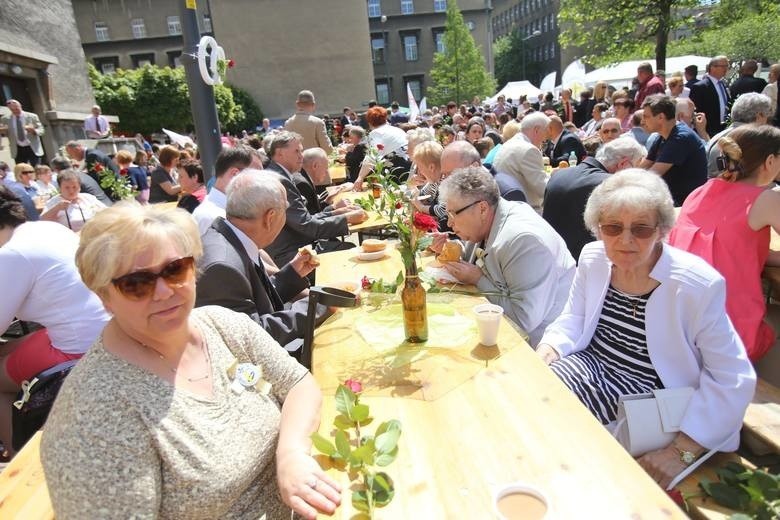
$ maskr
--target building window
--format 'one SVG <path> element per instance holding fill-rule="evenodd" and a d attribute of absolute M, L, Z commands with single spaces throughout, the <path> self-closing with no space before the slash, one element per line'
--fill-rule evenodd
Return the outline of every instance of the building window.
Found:
<path fill-rule="evenodd" d="M 94 27 L 95 27 L 96 41 L 106 41 L 110 40 L 108 27 L 105 22 L 95 22 Z"/>
<path fill-rule="evenodd" d="M 167 21 L 168 31 L 169 35 L 180 35 L 182 31 L 181 26 L 180 20 L 179 16 L 168 16 Z"/>
<path fill-rule="evenodd" d="M 418 79 L 409 79 L 406 83 L 414 98 L 417 101 L 421 100 L 421 81 Z"/>
<path fill-rule="evenodd" d="M 434 38 L 435 42 L 436 52 L 440 53 L 444 53 L 445 51 L 444 31 L 438 31 L 434 33 Z"/>
<path fill-rule="evenodd" d="M 381 15 L 381 4 L 380 0 L 368 0 L 368 14 L 369 18 L 380 17 Z"/>
<path fill-rule="evenodd" d="M 139 68 L 143 67 L 147 65 L 155 65 L 155 55 L 152 53 L 146 53 L 148 54 L 131 55 L 131 58 L 134 68 Z"/>
<path fill-rule="evenodd" d="M 403 37 L 404 49 L 405 61 L 418 61 L 418 39 L 416 35 L 407 35 Z"/>
<path fill-rule="evenodd" d="M 210 16 L 208 15 L 204 15 L 203 18 L 203 32 L 210 33 L 214 32 L 213 31 L 212 26 L 212 21 Z"/>
<path fill-rule="evenodd" d="M 94 58 L 94 62 L 95 66 L 101 73 L 106 74 L 110 74 L 115 72 L 119 67 L 119 59 L 117 56 L 111 57 Z"/>
<path fill-rule="evenodd" d="M 383 35 L 374 35 L 371 40 L 372 54 L 372 59 L 375 64 L 385 62 L 385 39 Z"/>
<path fill-rule="evenodd" d="M 447 0 L 434 0 L 434 12 L 446 12 L 447 8 Z"/>
<path fill-rule="evenodd" d="M 168 65 L 172 68 L 176 68 L 181 66 L 181 53 L 180 49 L 175 51 L 167 51 L 168 59 Z"/>
<path fill-rule="evenodd" d="M 401 14 L 405 15 L 412 14 L 414 13 L 414 9 L 413 0 L 401 0 Z"/>
<path fill-rule="evenodd" d="M 548 19 L 546 16 L 542 21 L 542 32 L 547 32 L 548 30 Z"/>
<path fill-rule="evenodd" d="M 383 81 L 384 82 L 376 82 L 376 99 L 379 105 L 386 105 L 390 103 L 389 87 L 388 83 Z"/>
<path fill-rule="evenodd" d="M 136 18 L 131 21 L 131 26 L 132 30 L 133 38 L 137 39 L 146 38 L 146 32 L 144 20 L 141 18 Z"/>

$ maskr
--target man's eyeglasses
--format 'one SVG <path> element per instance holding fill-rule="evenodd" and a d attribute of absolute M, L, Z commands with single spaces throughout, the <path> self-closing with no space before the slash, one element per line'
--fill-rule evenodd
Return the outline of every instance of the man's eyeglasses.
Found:
<path fill-rule="evenodd" d="M 650 238 L 654 233 L 658 226 L 653 226 L 641 224 L 630 225 L 630 232 L 635 238 L 644 239 Z M 599 229 L 605 236 L 614 237 L 620 236 L 623 234 L 625 227 L 621 224 L 599 224 Z"/>
<path fill-rule="evenodd" d="M 173 289 L 182 287 L 188 280 L 194 269 L 194 258 L 190 256 L 173 260 L 166 265 L 157 273 L 144 270 L 133 272 L 114 279 L 112 283 L 122 295 L 131 300 L 140 301 L 149 298 L 154 292 L 158 278 L 162 278 L 169 287 Z"/>
<path fill-rule="evenodd" d="M 477 200 L 473 202 L 458 210 L 454 211 L 447 211 L 447 216 L 449 219 L 453 219 L 458 215 L 479 203 L 483 201 L 481 200 Z"/>

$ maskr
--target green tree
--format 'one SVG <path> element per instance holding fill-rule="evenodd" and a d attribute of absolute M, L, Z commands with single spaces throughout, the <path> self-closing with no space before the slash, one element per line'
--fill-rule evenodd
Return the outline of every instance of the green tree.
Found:
<path fill-rule="evenodd" d="M 524 40 L 521 31 L 516 29 L 508 35 L 501 37 L 494 45 L 494 57 L 495 62 L 494 66 L 496 81 L 500 87 L 511 81 L 523 80 L 537 76 L 539 73 L 539 64 L 528 61 L 528 42 Z"/>
<path fill-rule="evenodd" d="M 149 65 L 138 69 L 119 69 L 113 74 L 101 74 L 90 64 L 88 70 L 96 100 L 105 113 L 118 115 L 119 119 L 118 130 L 127 134 L 142 133 L 147 135 L 159 131 L 163 128 L 185 133 L 193 127 L 188 88 L 183 68 L 158 67 Z M 234 99 L 232 89 L 225 85 L 217 85 L 214 92 L 221 128 L 227 128 L 246 118 L 244 110 Z"/>
<path fill-rule="evenodd" d="M 259 106 L 248 92 L 240 88 L 233 85 L 228 85 L 232 93 L 234 102 L 243 110 L 243 117 L 238 118 L 230 125 L 225 127 L 225 129 L 235 135 L 239 134 L 243 130 L 249 130 L 251 134 L 261 122 L 264 116 Z"/>
<path fill-rule="evenodd" d="M 433 66 L 431 70 L 432 85 L 427 88 L 426 95 L 431 105 L 438 104 L 443 104 L 453 100 L 459 103 L 463 100 L 468 100 L 475 96 L 483 97 L 492 94 L 495 90 L 495 81 L 487 71 L 484 58 L 481 54 L 465 23 L 462 14 L 455 1 L 448 2 L 444 39 L 444 53 L 435 53 Z"/>
<path fill-rule="evenodd" d="M 670 52 L 676 55 L 695 54 L 710 56 L 725 54 L 732 60 L 739 61 L 750 58 L 772 62 L 780 61 L 780 38 L 767 36 L 780 34 L 780 6 L 775 2 L 754 0 L 749 2 L 722 1 L 713 11 L 710 26 L 690 37 L 670 43 Z"/>
<path fill-rule="evenodd" d="M 618 2 L 611 0 L 561 0 L 561 9 L 559 13 L 559 22 L 561 29 L 560 40 L 561 46 L 576 46 L 586 50 L 583 60 L 597 67 L 639 56 L 655 55 L 656 69 L 665 69 L 668 41 L 670 32 L 677 27 L 690 23 L 690 17 L 679 14 L 698 5 L 698 0 L 622 0 Z"/>

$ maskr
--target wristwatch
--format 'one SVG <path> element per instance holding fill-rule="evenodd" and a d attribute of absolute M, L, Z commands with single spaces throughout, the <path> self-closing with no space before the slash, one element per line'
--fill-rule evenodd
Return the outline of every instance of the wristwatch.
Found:
<path fill-rule="evenodd" d="M 691 451 L 685 450 L 679 448 L 673 444 L 673 448 L 678 452 L 680 461 L 687 466 L 690 466 L 697 458 L 695 454 Z"/>

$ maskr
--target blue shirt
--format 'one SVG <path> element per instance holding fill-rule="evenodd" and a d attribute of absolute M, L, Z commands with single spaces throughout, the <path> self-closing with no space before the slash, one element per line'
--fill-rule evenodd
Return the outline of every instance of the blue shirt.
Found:
<path fill-rule="evenodd" d="M 674 201 L 675 206 L 681 206 L 686 198 L 693 190 L 707 182 L 707 157 L 703 143 L 696 133 L 683 123 L 678 122 L 666 140 L 661 136 L 651 144 L 648 140 L 648 152 L 647 159 L 654 162 L 672 164 L 672 167 L 662 176 L 668 186 Z"/>

